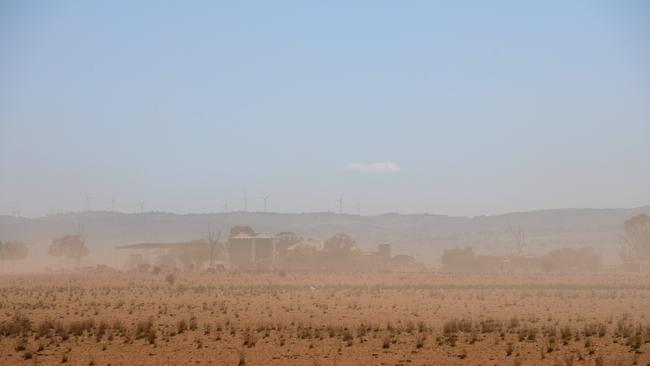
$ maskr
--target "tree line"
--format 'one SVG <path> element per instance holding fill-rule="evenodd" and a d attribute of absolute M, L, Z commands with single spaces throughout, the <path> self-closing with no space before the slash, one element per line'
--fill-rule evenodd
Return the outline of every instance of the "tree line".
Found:
<path fill-rule="evenodd" d="M 48 254 L 60 258 L 71 260 L 77 268 L 81 264 L 81 259 L 89 254 L 89 250 L 82 235 L 67 235 L 62 237 L 54 239 L 48 249 Z M 25 243 L 21 241 L 13 240 L 15 241 L 0 241 L 0 261 L 11 263 L 12 267 L 15 267 L 16 262 L 27 258 L 29 254 L 29 249 Z"/>

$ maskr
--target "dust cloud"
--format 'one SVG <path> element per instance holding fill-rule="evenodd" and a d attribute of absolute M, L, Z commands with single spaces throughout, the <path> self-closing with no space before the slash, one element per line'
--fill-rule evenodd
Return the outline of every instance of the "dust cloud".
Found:
<path fill-rule="evenodd" d="M 498 364 L 591 362 L 595 364 L 647 362 L 650 331 L 646 309 L 650 308 L 649 270 L 650 240 L 650 218 L 642 208 L 608 212 L 595 221 L 611 223 L 619 257 L 605 259 L 597 248 L 582 245 L 580 237 L 590 238 L 584 226 L 548 232 L 537 226 L 511 225 L 513 218 L 494 225 L 494 232 L 472 231 L 472 220 L 459 218 L 466 226 L 443 245 L 433 235 L 427 250 L 440 245 L 428 258 L 403 252 L 429 240 L 421 234 L 411 246 L 388 240 L 366 245 L 376 234 L 365 225 L 383 218 L 333 214 L 319 215 L 311 220 L 324 223 L 335 220 L 364 239 L 363 243 L 344 231 L 317 238 L 319 230 L 302 221 L 306 235 L 278 227 L 274 232 L 260 233 L 247 224 L 233 224 L 225 230 L 227 216 L 208 215 L 193 219 L 182 215 L 165 215 L 164 223 L 130 231 L 121 226 L 126 221 L 152 222 L 150 215 L 91 212 L 67 216 L 69 220 L 83 220 L 89 229 L 53 236 L 51 241 L 33 239 L 62 232 L 64 228 L 42 222 L 55 219 L 2 218 L 5 233 L 30 232 L 32 240 L 20 240 L 19 235 L 0 243 L 2 261 L 0 339 L 4 364 L 20 364 L 35 359 L 47 364 L 62 363 L 158 364 L 176 360 L 202 363 L 218 359 L 218 364 L 369 364 L 379 359 L 389 363 L 483 363 L 490 361 Z M 440 220 L 435 217 L 400 217 L 400 222 L 382 235 L 413 240 L 406 229 L 411 221 Z M 203 238 L 176 240 L 170 235 L 208 223 Z M 272 213 L 238 213 L 227 220 L 271 221 Z M 489 246 L 472 247 L 472 241 L 478 234 L 491 237 Z M 595 212 L 574 212 L 572 221 L 594 220 Z M 549 243 L 541 245 L 543 238 L 573 238 L 576 244 Z M 277 221 L 295 230 L 296 216 Z M 159 233 L 159 240 L 142 240 L 150 230 Z M 528 213 L 521 223 L 546 213 Z M 502 246 L 494 245 L 495 237 L 503 238 Z M 118 239 L 109 232 L 121 227 Z"/>
<path fill-rule="evenodd" d="M 279 366 L 542 365 L 585 366 L 650 365 L 650 1 L 197 1 L 1 1 L 0 6 L 0 365 L 180 365 Z"/>

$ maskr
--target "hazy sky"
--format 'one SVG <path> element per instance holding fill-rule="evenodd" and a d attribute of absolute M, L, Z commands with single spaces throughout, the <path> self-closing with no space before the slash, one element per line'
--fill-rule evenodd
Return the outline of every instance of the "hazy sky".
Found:
<path fill-rule="evenodd" d="M 427 1 L 164 2 L 160 1 L 3 1 L 0 6 L 0 214 L 10 214 L 15 205 L 25 217 L 86 209 L 85 193 L 93 197 L 90 209 L 109 210 L 114 196 L 117 211 L 139 212 L 138 202 L 145 201 L 145 210 L 208 212 L 243 208 L 243 193 L 247 193 L 249 210 L 263 209 L 262 195 L 270 195 L 269 210 L 287 212 L 338 210 L 336 199 L 343 195 L 343 211 L 356 214 L 358 200 L 363 214 L 389 212 L 476 215 L 560 207 L 628 207 L 650 204 L 650 1 L 445 2 Z"/>

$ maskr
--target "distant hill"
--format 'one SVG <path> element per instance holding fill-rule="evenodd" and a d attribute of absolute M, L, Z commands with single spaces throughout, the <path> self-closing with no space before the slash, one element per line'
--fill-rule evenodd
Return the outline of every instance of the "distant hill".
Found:
<path fill-rule="evenodd" d="M 471 246 L 479 252 L 490 254 L 513 253 L 515 246 L 515 232 L 519 226 L 526 236 L 524 253 L 539 254 L 563 246 L 575 247 L 592 246 L 604 255 L 607 263 L 618 262 L 619 244 L 624 220 L 641 212 L 650 213 L 650 206 L 629 209 L 559 209 L 474 217 L 457 217 L 423 214 L 385 214 L 372 216 L 326 213 L 307 213 L 293 214 L 250 212 L 240 212 L 205 214 L 179 214 L 154 212 L 139 214 L 131 214 L 111 212 L 90 212 L 59 214 L 36 218 L 19 218 L 8 216 L 0 216 L 0 240 L 20 239 L 32 246 L 41 248 L 49 244 L 53 238 L 82 230 L 90 247 L 108 249 L 120 244 L 148 241 L 175 241 L 206 237 L 209 226 L 214 231 L 221 230 L 222 238 L 226 236 L 230 227 L 235 224 L 252 226 L 257 232 L 273 234 L 283 231 L 295 232 L 307 238 L 324 239 L 338 232 L 345 232 L 354 237 L 362 248 L 372 249 L 380 242 L 387 241 L 393 243 L 393 252 L 415 255 L 418 259 L 428 264 L 436 263 L 439 255 L 445 248 Z"/>

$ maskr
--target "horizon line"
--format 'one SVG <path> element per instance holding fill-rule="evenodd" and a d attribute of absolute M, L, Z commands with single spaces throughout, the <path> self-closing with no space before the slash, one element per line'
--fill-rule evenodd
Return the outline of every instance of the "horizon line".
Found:
<path fill-rule="evenodd" d="M 472 215 L 452 215 L 437 213 L 424 212 L 416 213 L 386 212 L 374 214 L 343 213 L 339 213 L 332 211 L 316 211 L 294 212 L 277 212 L 255 211 L 236 210 L 223 212 L 198 212 L 182 213 L 170 211 L 160 211 L 130 212 L 105 210 L 75 211 L 60 212 L 36 216 L 16 216 L 5 214 L 0 214 L 0 218 L 30 219 L 37 219 L 55 216 L 91 214 L 108 214 L 131 215 L 163 214 L 168 215 L 185 216 L 243 214 L 274 215 L 301 215 L 328 214 L 336 216 L 375 217 L 388 215 L 411 216 L 440 216 L 454 218 L 468 218 L 493 217 L 516 214 L 521 214 L 568 210 L 627 210 L 650 209 L 650 203 L 644 205 L 629 207 L 563 207 L 517 211 L 512 211 L 492 214 Z"/>

